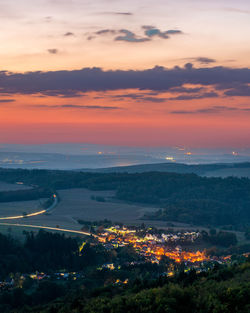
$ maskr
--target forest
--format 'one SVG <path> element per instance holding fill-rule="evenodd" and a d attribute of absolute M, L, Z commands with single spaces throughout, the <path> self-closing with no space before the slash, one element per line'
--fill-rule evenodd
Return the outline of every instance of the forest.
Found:
<path fill-rule="evenodd" d="M 176 262 L 164 256 L 158 265 L 143 261 L 131 246 L 120 247 L 112 251 L 105 250 L 102 246 L 83 241 L 78 238 L 65 237 L 64 235 L 40 231 L 36 234 L 25 232 L 25 241 L 21 243 L 8 236 L 0 235 L 0 287 L 2 288 L 1 281 L 12 279 L 15 283 L 15 288 L 0 290 L 0 311 L 7 313 L 64 313 L 68 312 L 81 313 L 121 313 L 125 312 L 142 313 L 167 313 L 171 312 L 176 313 L 244 313 L 249 312 L 250 280 L 250 258 L 246 256 L 234 255 L 230 263 L 221 265 L 217 263 L 206 264 L 203 271 L 196 271 L 193 267 L 186 271 L 184 264 Z M 57 272 L 61 273 L 74 272 L 80 277 L 76 280 L 72 279 L 58 280 Z M 47 278 L 40 280 L 32 280 L 28 274 L 42 272 L 47 273 Z M 103 269 L 99 266 L 108 262 L 112 262 L 118 265 L 115 270 Z M 164 274 L 170 269 L 176 274 L 172 277 L 168 277 Z M 234 252 L 229 249 L 223 253 Z"/>
<path fill-rule="evenodd" d="M 230 267 L 217 265 L 208 272 L 197 273 L 194 269 L 185 274 L 182 270 L 175 276 L 171 278 L 160 277 L 153 279 L 148 276 L 143 279 L 138 278 L 127 285 L 119 286 L 109 285 L 89 291 L 85 289 L 73 290 L 68 294 L 64 294 L 55 301 L 34 307 L 25 308 L 11 311 L 17 313 L 25 313 L 29 312 L 36 313 L 68 313 L 68 312 L 81 313 L 187 313 L 248 313 L 250 309 L 249 299 L 250 295 L 250 265 L 249 260 L 241 264 L 236 264 Z M 51 290 L 53 286 L 48 286 Z"/>

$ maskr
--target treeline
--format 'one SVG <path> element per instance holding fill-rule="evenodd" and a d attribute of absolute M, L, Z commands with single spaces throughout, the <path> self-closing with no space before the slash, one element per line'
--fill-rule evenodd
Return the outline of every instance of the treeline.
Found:
<path fill-rule="evenodd" d="M 72 188 L 87 188 L 93 190 L 116 190 L 116 197 L 121 200 L 140 203 L 149 204 L 163 208 L 156 213 L 151 215 L 145 216 L 145 218 L 188 223 L 199 225 L 213 225 L 217 226 L 224 225 L 243 225 L 246 229 L 250 219 L 250 180 L 246 178 L 237 178 L 233 177 L 225 178 L 211 178 L 201 177 L 194 174 L 184 174 L 152 172 L 138 174 L 116 173 L 105 174 L 99 173 L 90 173 L 67 171 L 31 170 L 16 170 L 0 169 L 0 180 L 11 182 L 22 181 L 26 184 L 35 184 L 42 188 L 50 188 L 54 190 Z"/>
<path fill-rule="evenodd" d="M 26 237 L 24 243 L 19 242 L 11 237 L 0 234 L 0 281 L 12 273 L 29 273 L 37 271 L 41 272 L 42 271 L 48 272 L 63 269 L 75 271 L 82 270 L 85 266 L 101 264 L 108 260 L 108 255 L 102 246 L 92 247 L 88 244 L 85 245 L 81 251 L 79 251 L 79 243 L 77 239 L 69 237 L 66 237 L 62 234 L 55 233 L 55 234 L 41 230 L 36 234 L 29 232 L 25 232 Z"/>
<path fill-rule="evenodd" d="M 41 188 L 36 188 L 34 189 L 21 190 L 9 191 L 4 191 L 0 192 L 0 203 L 3 202 L 26 201 L 40 199 L 43 198 L 47 198 L 51 197 L 52 193 L 53 192 L 49 189 Z"/>
<path fill-rule="evenodd" d="M 221 266 L 216 266 L 212 270 L 198 274 L 193 270 L 187 273 L 181 272 L 175 277 L 171 279 L 160 277 L 155 280 L 138 278 L 124 287 L 118 287 L 110 286 L 102 288 L 90 293 L 88 291 L 82 292 L 74 292 L 40 308 L 30 308 L 26 307 L 25 310 L 19 310 L 13 312 L 52 313 L 66 313 L 70 312 L 79 313 L 152 313 L 226 313 L 248 313 L 250 308 L 249 300 L 250 294 L 250 261 L 241 265 L 236 265 L 230 268 Z"/>

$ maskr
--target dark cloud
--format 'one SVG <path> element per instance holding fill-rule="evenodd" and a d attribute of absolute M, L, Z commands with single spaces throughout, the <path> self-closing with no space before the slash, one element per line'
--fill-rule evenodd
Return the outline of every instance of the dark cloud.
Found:
<path fill-rule="evenodd" d="M 47 50 L 49 54 L 54 54 L 54 55 L 58 53 L 59 52 L 58 49 L 49 49 Z"/>
<path fill-rule="evenodd" d="M 167 101 L 167 98 L 159 97 L 151 97 L 153 96 L 158 94 L 153 93 L 152 96 L 151 95 L 151 93 L 130 93 L 128 94 L 123 94 L 113 95 L 112 98 L 118 100 L 130 99 L 139 102 L 148 102 L 161 103 Z"/>
<path fill-rule="evenodd" d="M 184 33 L 180 30 L 167 30 L 165 33 L 169 35 L 183 34 Z"/>
<path fill-rule="evenodd" d="M 218 114 L 224 112 L 241 111 L 246 112 L 250 112 L 250 108 L 239 108 L 235 107 L 219 106 L 211 106 L 213 107 L 209 107 L 195 110 L 178 110 L 172 111 L 169 113 L 174 114 L 178 114 L 183 115 L 188 114 L 186 115 L 199 114 Z"/>
<path fill-rule="evenodd" d="M 76 35 L 72 32 L 67 32 L 63 35 L 66 37 L 69 37 L 74 36 Z"/>
<path fill-rule="evenodd" d="M 204 57 L 196 57 L 198 58 L 194 58 L 193 60 L 202 64 L 204 64 L 215 63 L 216 61 L 215 59 Z"/>
<path fill-rule="evenodd" d="M 224 92 L 226 93 L 223 93 L 227 96 L 241 96 L 250 97 L 250 85 L 244 84 L 243 85 L 239 85 Z"/>
<path fill-rule="evenodd" d="M 17 101 L 14 99 L 0 99 L 0 103 L 11 103 Z"/>
<path fill-rule="evenodd" d="M 142 27 L 145 31 L 145 35 L 150 38 L 154 37 L 156 36 L 164 39 L 168 39 L 170 36 L 171 35 L 182 34 L 182 31 L 178 30 L 172 30 L 162 31 L 159 29 L 153 26 L 149 26 L 145 25 L 147 26 L 142 26 Z"/>
<path fill-rule="evenodd" d="M 120 107 L 114 106 L 104 106 L 92 105 L 94 106 L 86 105 L 79 105 L 69 104 L 65 104 L 63 105 L 35 105 L 32 107 L 37 108 L 55 109 L 83 109 L 100 110 L 114 110 L 121 109 Z"/>
<path fill-rule="evenodd" d="M 146 37 L 139 37 L 134 33 L 128 30 L 124 29 L 123 29 L 119 31 L 120 33 L 125 34 L 120 36 L 115 37 L 115 41 L 124 41 L 134 43 L 138 43 L 145 42 L 150 40 L 150 38 Z"/>
<path fill-rule="evenodd" d="M 135 15 L 131 12 L 102 12 L 98 14 L 107 15 L 119 15 L 127 16 L 131 16 Z"/>
<path fill-rule="evenodd" d="M 196 93 L 200 92 L 204 90 L 204 87 L 191 88 L 181 87 L 174 87 L 169 90 L 169 91 L 173 93 Z"/>
<path fill-rule="evenodd" d="M 103 29 L 101 30 L 100 30 L 94 33 L 97 35 L 110 34 L 117 34 L 117 31 L 112 29 Z"/>
<path fill-rule="evenodd" d="M 102 35 L 106 34 L 111 35 L 118 35 L 113 39 L 116 41 L 124 41 L 132 43 L 138 43 L 150 41 L 155 37 L 158 37 L 164 39 L 168 39 L 171 35 L 182 34 L 182 31 L 178 30 L 172 30 L 162 31 L 159 29 L 153 26 L 149 26 L 145 25 L 147 26 L 141 26 L 144 31 L 144 32 L 143 36 L 138 35 L 131 31 L 127 29 L 116 30 L 114 29 L 103 29 L 98 31 L 93 34 L 96 35 Z"/>
<path fill-rule="evenodd" d="M 169 100 L 191 100 L 207 98 L 211 98 L 218 97 L 218 94 L 215 92 L 207 92 L 205 93 L 198 94 L 194 94 L 186 95 L 188 94 L 177 96 L 178 97 L 169 98 Z"/>
<path fill-rule="evenodd" d="M 127 16 L 131 16 L 134 14 L 130 12 L 114 12 L 115 15 L 122 15 Z"/>
<path fill-rule="evenodd" d="M 187 57 L 189 58 L 184 58 L 181 60 L 185 60 L 201 64 L 210 64 L 218 62 L 215 59 L 206 57 Z"/>
<path fill-rule="evenodd" d="M 9 94 L 14 93 L 29 94 L 55 92 L 60 94 L 66 95 L 67 93 L 71 95 L 93 91 L 103 91 L 129 89 L 149 90 L 153 92 L 159 92 L 168 91 L 177 87 L 182 87 L 187 84 L 206 86 L 211 86 L 216 89 L 228 92 L 230 87 L 239 90 L 245 85 L 250 83 L 250 69 L 246 68 L 231 68 L 223 67 L 195 68 L 190 65 L 183 68 L 179 67 L 175 67 L 170 69 L 157 66 L 151 69 L 143 70 L 111 70 L 105 71 L 100 68 L 85 68 L 80 70 L 64 71 L 37 72 L 17 73 L 0 72 L 0 93 L 5 93 Z M 212 94 L 209 96 L 217 96 Z"/>

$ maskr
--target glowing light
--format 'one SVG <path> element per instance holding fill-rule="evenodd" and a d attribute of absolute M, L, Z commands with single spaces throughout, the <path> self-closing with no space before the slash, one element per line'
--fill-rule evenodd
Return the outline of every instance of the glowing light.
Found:
<path fill-rule="evenodd" d="M 167 157 L 164 159 L 171 161 L 175 161 L 174 157 Z"/>

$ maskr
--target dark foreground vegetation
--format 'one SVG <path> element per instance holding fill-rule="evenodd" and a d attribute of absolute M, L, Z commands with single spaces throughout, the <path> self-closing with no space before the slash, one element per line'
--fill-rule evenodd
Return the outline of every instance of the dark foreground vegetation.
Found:
<path fill-rule="evenodd" d="M 208 272 L 198 274 L 193 270 L 188 273 L 180 272 L 173 279 L 161 277 L 157 279 L 150 279 L 150 277 L 142 279 L 139 278 L 125 286 L 116 286 L 112 285 L 90 291 L 85 288 L 80 288 L 64 295 L 53 302 L 42 306 L 30 307 L 26 306 L 25 308 L 11 311 L 13 312 L 52 313 L 124 313 L 213 313 L 248 313 L 250 309 L 249 299 L 250 297 L 250 262 L 230 267 L 223 267 L 217 266 Z M 54 295 L 56 289 L 59 295 L 60 291 L 59 286 L 46 284 L 47 286 L 40 287 L 40 294 L 44 288 L 49 288 Z"/>
<path fill-rule="evenodd" d="M 41 230 L 35 235 L 31 232 L 24 232 L 26 236 L 25 242 L 22 243 L 11 237 L 0 234 L 0 279 L 4 279 L 12 273 L 27 273 L 39 271 L 40 272 L 44 271 L 48 272 L 60 269 L 66 269 L 70 271 L 77 271 L 81 269 L 85 266 L 102 264 L 109 260 L 110 262 L 109 256 L 101 246 L 97 246 L 93 248 L 86 244 L 80 252 L 79 249 L 79 242 L 76 238 L 65 237 L 64 235 L 51 233 Z"/>
<path fill-rule="evenodd" d="M 35 170 L 21 170 L 0 169 L 0 180 L 12 183 L 18 182 L 22 182 L 29 185 L 35 185 L 39 188 L 44 188 L 52 190 L 75 188 L 86 188 L 94 190 L 116 190 L 116 198 L 130 202 L 134 202 L 157 206 L 161 208 L 157 213 L 146 216 L 144 218 L 189 223 L 196 225 L 213 226 L 231 225 L 235 229 L 239 229 L 244 230 L 248 229 L 250 218 L 250 180 L 246 178 L 207 178 L 198 176 L 194 174 L 184 174 L 152 172 L 138 174 L 116 173 L 103 174 L 101 173 L 90 173 L 67 171 Z M 23 193 L 26 195 L 30 192 L 31 199 L 35 198 L 31 191 L 18 191 L 16 192 L 11 192 L 13 199 L 22 198 L 19 193 Z M 2 192 L 2 197 L 9 197 L 8 192 L 4 195 Z M 106 200 L 103 198 L 98 200 L 104 202 Z"/>
<path fill-rule="evenodd" d="M 20 243 L 7 236 L 0 235 L 0 312 L 7 313 L 118 313 L 221 313 L 249 313 L 250 281 L 250 259 L 241 255 L 232 257 L 230 262 L 219 266 L 217 262 L 204 264 L 202 270 L 198 271 L 191 267 L 185 272 L 185 265 L 163 257 L 158 265 L 143 261 L 131 246 L 121 247 L 111 251 L 106 250 L 91 239 L 83 244 L 83 239 L 69 238 L 62 235 L 39 231 L 39 234 L 27 233 L 24 243 Z M 112 262 L 116 266 L 112 271 L 100 265 Z M 170 270 L 176 274 L 172 277 L 167 277 L 166 272 Z M 6 288 L 4 282 L 12 281 Z M 62 279 L 62 275 L 69 275 Z"/>

